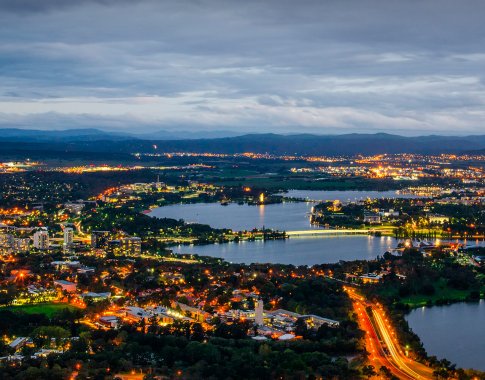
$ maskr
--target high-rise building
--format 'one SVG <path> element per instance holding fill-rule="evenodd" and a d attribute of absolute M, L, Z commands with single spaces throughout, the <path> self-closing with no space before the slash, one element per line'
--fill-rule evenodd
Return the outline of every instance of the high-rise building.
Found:
<path fill-rule="evenodd" d="M 264 308 L 263 310 L 264 305 L 262 299 L 260 299 L 258 298 L 255 302 L 255 324 L 259 326 L 262 326 L 264 322 Z"/>
<path fill-rule="evenodd" d="M 35 232 L 33 236 L 33 242 L 34 248 L 42 250 L 45 250 L 49 248 L 49 234 L 46 228 L 45 228 Z"/>
<path fill-rule="evenodd" d="M 71 246 L 73 242 L 74 233 L 73 228 L 69 227 L 65 227 L 64 230 L 63 242 L 64 248 L 67 248 Z"/>

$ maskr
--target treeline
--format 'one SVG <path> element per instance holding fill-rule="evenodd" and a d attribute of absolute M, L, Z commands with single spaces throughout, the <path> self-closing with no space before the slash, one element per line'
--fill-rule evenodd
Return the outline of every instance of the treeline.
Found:
<path fill-rule="evenodd" d="M 399 258 L 386 253 L 381 260 L 381 265 L 387 265 L 392 274 L 385 276 L 381 283 L 365 286 L 369 296 L 377 295 L 388 304 L 414 303 L 413 299 L 427 299 L 428 305 L 439 304 L 468 300 L 476 300 L 480 298 L 481 287 L 485 286 L 484 277 L 485 269 L 476 267 L 459 264 L 456 259 L 437 247 L 427 258 L 416 248 L 407 248 Z M 394 273 L 405 274 L 405 278 L 398 278 Z M 404 308 L 405 304 L 398 307 Z"/>
<path fill-rule="evenodd" d="M 114 232 L 122 231 L 132 235 L 147 238 L 168 235 L 172 237 L 196 237 L 199 242 L 210 242 L 217 241 L 222 238 L 224 230 L 214 229 L 208 225 L 200 224 L 187 224 L 182 220 L 178 220 L 166 218 L 158 218 L 149 216 L 140 212 L 129 205 L 124 205 L 118 208 L 108 206 L 96 208 L 83 218 L 83 225 L 88 231 L 99 230 L 104 230 Z"/>
<path fill-rule="evenodd" d="M 1 368 L 2 379 L 64 379 L 74 368 L 79 370 L 77 379 L 114 379 L 114 374 L 144 368 L 146 373 L 151 373 L 144 378 L 151 379 L 157 374 L 171 378 L 200 379 L 306 379 L 325 378 L 354 379 L 359 376 L 358 370 L 343 357 L 335 358 L 327 354 L 323 345 L 317 342 L 306 341 L 288 342 L 266 342 L 262 343 L 251 340 L 240 340 L 220 338 L 216 337 L 201 341 L 180 336 L 144 334 L 128 328 L 118 331 L 95 331 L 84 335 L 65 355 L 53 356 L 40 360 L 28 359 L 19 366 Z M 92 350 L 91 354 L 85 353 L 89 346 Z"/>

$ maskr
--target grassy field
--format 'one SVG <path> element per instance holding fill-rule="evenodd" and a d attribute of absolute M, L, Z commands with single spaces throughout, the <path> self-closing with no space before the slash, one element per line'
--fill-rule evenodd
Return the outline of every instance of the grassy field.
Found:
<path fill-rule="evenodd" d="M 400 298 L 398 294 L 398 287 L 388 287 L 379 289 L 378 293 L 382 296 L 390 298 L 397 298 L 402 303 L 407 305 L 412 308 L 416 308 L 425 306 L 429 303 L 435 304 L 441 301 L 447 301 L 454 302 L 465 301 L 468 297 L 471 291 L 467 290 L 459 290 L 449 287 L 444 279 L 441 279 L 434 283 L 435 293 L 431 295 L 415 294 Z"/>
<path fill-rule="evenodd" d="M 74 310 L 77 308 L 69 304 L 49 303 L 44 304 L 39 304 L 16 306 L 12 306 L 4 308 L 4 310 L 19 311 L 24 312 L 30 314 L 43 314 L 50 318 L 50 317 L 66 308 L 70 310 Z"/>
<path fill-rule="evenodd" d="M 429 301 L 434 304 L 440 300 L 449 300 L 453 302 L 462 301 L 466 300 L 470 292 L 468 291 L 458 290 L 447 287 L 442 288 L 438 288 L 435 294 L 430 296 L 420 295 L 416 295 L 404 298 L 400 301 L 408 305 L 412 308 L 416 308 L 426 306 Z"/>

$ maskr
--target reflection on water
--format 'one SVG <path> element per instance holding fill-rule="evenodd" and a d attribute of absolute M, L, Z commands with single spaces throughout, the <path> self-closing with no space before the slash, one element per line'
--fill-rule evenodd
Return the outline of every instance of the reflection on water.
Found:
<path fill-rule="evenodd" d="M 259 215 L 259 225 L 264 225 L 265 217 L 265 205 L 260 205 L 256 207 L 258 207 Z"/>
<path fill-rule="evenodd" d="M 445 306 L 423 307 L 412 311 L 406 318 L 411 328 L 421 339 L 428 354 L 436 356 L 440 359 L 445 358 L 463 368 L 473 368 L 485 371 L 485 300 L 475 303 L 459 303 Z"/>
<path fill-rule="evenodd" d="M 319 227 L 311 226 L 309 216 L 315 203 L 309 202 L 286 202 L 286 203 L 255 206 L 232 204 L 223 206 L 218 203 L 179 204 L 166 206 L 154 209 L 149 215 L 162 218 L 182 219 L 190 223 L 198 223 L 207 224 L 215 228 L 230 228 L 238 231 L 264 227 L 288 231 L 295 230 L 302 230 Z M 368 197 L 373 198 L 379 198 L 414 197 L 401 195 L 393 191 L 382 192 L 372 191 L 308 191 L 292 190 L 285 195 L 299 198 L 339 200 L 343 201 L 364 199 Z"/>
<path fill-rule="evenodd" d="M 349 261 L 359 259 L 373 259 L 395 246 L 396 242 L 392 237 L 352 236 L 341 237 L 318 237 L 292 238 L 288 240 L 244 242 L 198 246 L 192 245 L 171 247 L 175 253 L 187 253 L 222 258 L 230 262 L 243 263 L 274 263 L 300 265 L 310 265 L 326 263 L 334 263 L 342 260 Z"/>
<path fill-rule="evenodd" d="M 355 191 L 351 190 L 339 191 L 338 190 L 334 191 L 306 190 L 290 190 L 285 193 L 280 194 L 291 198 L 305 199 L 319 201 L 334 200 L 338 200 L 342 202 L 363 200 L 369 198 L 373 199 L 380 198 L 419 198 L 421 197 L 411 194 L 400 194 L 396 191 Z"/>
<path fill-rule="evenodd" d="M 311 226 L 309 217 L 313 204 L 308 202 L 286 202 L 288 203 L 261 205 L 263 206 L 230 204 L 226 206 L 215 203 L 179 204 L 166 206 L 154 209 L 149 215 L 162 218 L 167 218 L 182 219 L 190 223 L 198 223 L 207 224 L 215 228 L 230 228 L 234 230 L 248 230 L 265 227 L 282 230 L 303 230 L 317 227 Z"/>

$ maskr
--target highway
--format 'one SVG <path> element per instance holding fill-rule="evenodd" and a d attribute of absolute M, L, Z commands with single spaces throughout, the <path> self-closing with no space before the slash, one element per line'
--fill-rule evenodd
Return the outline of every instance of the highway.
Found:
<path fill-rule="evenodd" d="M 358 316 L 360 328 L 365 331 L 366 335 L 365 340 L 366 348 L 369 353 L 369 361 L 375 368 L 377 372 L 381 366 L 387 367 L 391 373 L 400 379 L 433 379 L 433 370 L 426 366 L 407 357 L 403 351 L 381 307 L 366 300 L 355 292 L 353 288 L 345 287 L 346 290 L 353 302 L 354 309 Z M 368 314 L 369 307 L 371 315 Z"/>

